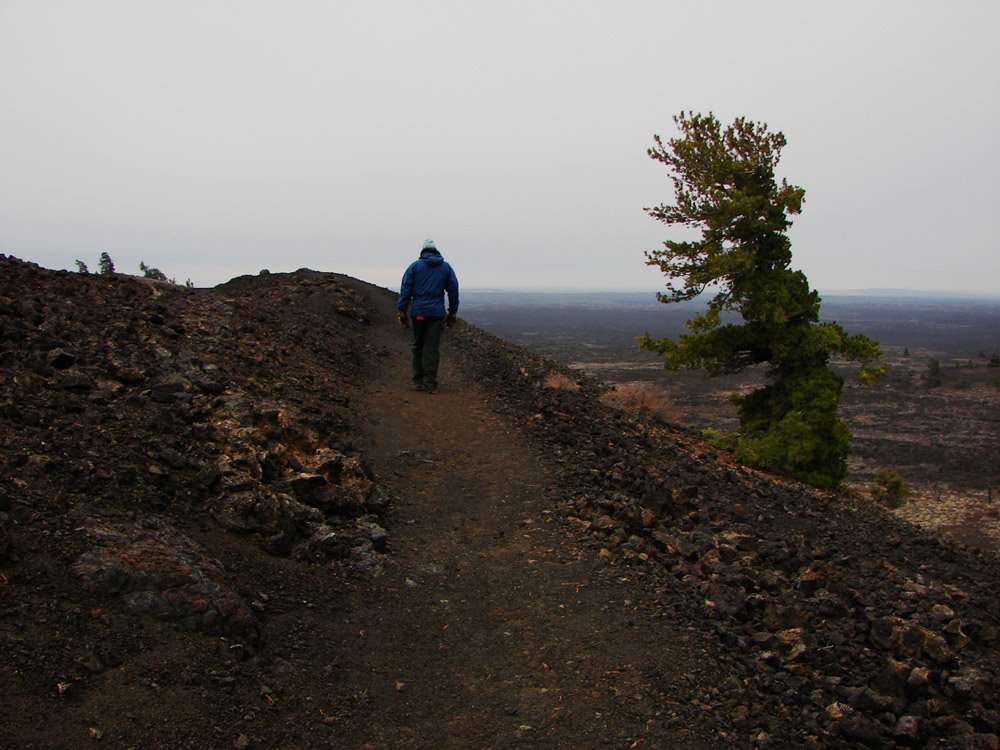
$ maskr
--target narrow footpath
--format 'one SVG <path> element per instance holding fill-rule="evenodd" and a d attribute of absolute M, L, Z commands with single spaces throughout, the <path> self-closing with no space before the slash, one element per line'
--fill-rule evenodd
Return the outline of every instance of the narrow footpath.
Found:
<path fill-rule="evenodd" d="M 659 603 L 671 585 L 636 567 L 618 568 L 554 520 L 551 464 L 485 404 L 475 384 L 465 380 L 457 353 L 444 344 L 440 391 L 431 395 L 408 390 L 409 332 L 399 330 L 386 337 L 387 369 L 367 393 L 368 440 L 365 451 L 384 487 L 396 498 L 389 518 L 391 563 L 371 587 L 354 588 L 343 615 L 345 660 L 339 664 L 339 737 L 348 747 L 479 748 L 526 747 L 718 747 L 719 736 L 702 736 L 672 713 L 671 707 L 698 700 L 698 688 L 714 679 L 703 670 L 711 662 L 703 636 L 673 622 Z"/>

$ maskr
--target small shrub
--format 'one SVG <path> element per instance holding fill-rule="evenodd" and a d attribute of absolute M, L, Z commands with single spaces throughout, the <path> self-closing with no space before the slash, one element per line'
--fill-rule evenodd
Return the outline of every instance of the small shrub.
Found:
<path fill-rule="evenodd" d="M 1000 354 L 994 352 L 988 361 L 987 366 L 993 368 L 1000 368 Z"/>
<path fill-rule="evenodd" d="M 871 493 L 873 498 L 877 503 L 885 505 L 895 509 L 903 506 L 910 494 L 910 490 L 899 473 L 891 470 L 883 470 L 878 472 L 872 485 Z"/>
<path fill-rule="evenodd" d="M 544 380 L 544 386 L 551 389 L 562 390 L 576 391 L 580 390 L 580 383 L 563 374 L 555 371 L 550 371 L 546 376 Z"/>
<path fill-rule="evenodd" d="M 734 448 L 736 441 L 733 435 L 714 428 L 704 428 L 701 432 L 705 440 L 716 447 L 731 451 Z"/>
<path fill-rule="evenodd" d="M 671 401 L 664 388 L 650 382 L 633 382 L 616 384 L 613 390 L 609 390 L 602 395 L 602 401 L 621 410 L 665 423 L 678 422 L 681 418 L 681 414 Z"/>
<path fill-rule="evenodd" d="M 162 281 L 166 281 L 168 280 L 165 274 L 157 268 L 147 266 L 144 262 L 140 262 L 139 267 L 140 271 L 143 273 L 144 278 L 147 278 Z"/>
<path fill-rule="evenodd" d="M 929 361 L 926 373 L 924 375 L 924 383 L 925 387 L 930 388 L 940 387 L 943 383 L 943 376 L 939 359 L 933 358 Z"/>
<path fill-rule="evenodd" d="M 889 369 L 887 365 L 881 365 L 877 366 L 871 366 L 862 368 L 857 375 L 857 381 L 864 385 L 870 385 L 877 381 L 877 379 L 885 375 Z"/>

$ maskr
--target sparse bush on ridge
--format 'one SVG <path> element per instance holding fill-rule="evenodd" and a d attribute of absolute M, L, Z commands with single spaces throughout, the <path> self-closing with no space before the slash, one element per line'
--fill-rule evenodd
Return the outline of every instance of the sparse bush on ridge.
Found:
<path fill-rule="evenodd" d="M 158 268 L 147 266 L 144 262 L 140 261 L 139 266 L 139 270 L 143 273 L 143 277 L 146 278 L 162 281 L 171 281 L 171 283 L 177 283 L 171 280 L 168 280 L 167 276 Z"/>
<path fill-rule="evenodd" d="M 147 266 L 144 262 L 140 261 L 139 268 L 145 278 L 166 282 L 177 285 L 176 278 L 168 278 L 165 273 L 158 268 Z M 185 281 L 184 286 L 187 288 L 193 288 L 194 285 L 190 278 Z"/>
<path fill-rule="evenodd" d="M 139 268 L 143 278 L 166 282 L 177 285 L 176 278 L 168 278 L 164 272 L 157 268 L 146 265 L 144 262 L 140 261 Z M 106 276 L 115 274 L 115 265 L 111 258 L 107 252 L 103 252 L 99 259 L 99 273 Z M 79 273 L 84 274 L 90 274 L 87 264 L 78 259 L 75 262 Z M 194 284 L 189 277 L 183 285 L 187 288 L 194 288 Z"/>

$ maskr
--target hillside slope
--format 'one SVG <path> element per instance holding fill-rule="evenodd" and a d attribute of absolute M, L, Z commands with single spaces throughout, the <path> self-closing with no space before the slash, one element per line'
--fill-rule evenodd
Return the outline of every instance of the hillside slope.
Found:
<path fill-rule="evenodd" d="M 408 335 L 395 324 L 391 293 L 345 277 L 308 271 L 243 277 L 211 290 L 192 290 L 136 279 L 51 272 L 0 255 L 0 633 L 0 747 L 363 747 L 611 747 L 999 746 L 996 559 L 949 545 L 864 507 L 735 466 L 682 431 L 636 421 L 599 403 L 597 387 L 463 323 L 447 332 L 441 392 L 432 396 L 406 391 Z"/>

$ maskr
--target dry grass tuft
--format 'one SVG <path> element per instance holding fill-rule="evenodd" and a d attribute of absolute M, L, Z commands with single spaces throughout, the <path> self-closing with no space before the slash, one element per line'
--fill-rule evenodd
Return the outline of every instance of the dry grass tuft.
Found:
<path fill-rule="evenodd" d="M 634 381 L 618 384 L 611 390 L 605 392 L 601 398 L 604 403 L 627 412 L 639 415 L 646 418 L 653 418 L 666 423 L 682 421 L 683 417 L 681 410 L 672 403 L 663 387 L 644 381 Z"/>
<path fill-rule="evenodd" d="M 580 386 L 578 382 L 563 374 L 558 372 L 550 372 L 546 377 L 543 384 L 548 388 L 562 390 L 576 391 L 580 390 Z"/>

